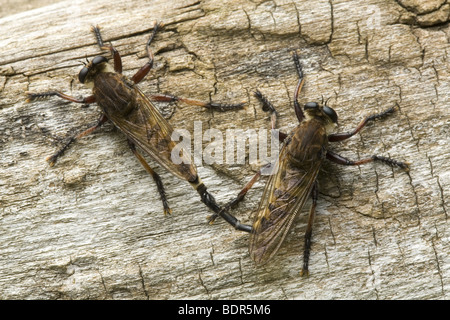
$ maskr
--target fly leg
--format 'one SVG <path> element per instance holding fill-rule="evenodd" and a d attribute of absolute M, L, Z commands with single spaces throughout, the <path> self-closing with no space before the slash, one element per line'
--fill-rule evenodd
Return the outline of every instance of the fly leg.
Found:
<path fill-rule="evenodd" d="M 298 102 L 298 97 L 304 83 L 304 76 L 302 68 L 297 52 L 293 52 L 293 57 L 299 79 L 294 93 L 294 108 L 297 118 L 299 122 L 302 122 L 304 118 L 304 114 Z"/>
<path fill-rule="evenodd" d="M 268 111 L 272 112 L 271 113 L 271 126 L 272 130 L 276 130 L 277 113 L 276 110 L 270 101 L 258 90 L 256 90 L 254 94 L 257 99 L 259 100 L 262 105 L 262 110 L 267 112 Z M 282 142 L 286 139 L 287 135 L 286 133 L 280 132 L 279 133 L 279 141 Z"/>
<path fill-rule="evenodd" d="M 240 223 L 240 221 L 232 215 L 226 211 L 225 211 L 219 207 L 214 198 L 207 190 L 206 186 L 202 183 L 198 177 L 197 177 L 196 181 L 190 182 L 191 184 L 197 191 L 200 195 L 202 202 L 212 210 L 214 211 L 213 216 L 218 217 L 216 216 L 221 216 L 224 220 L 234 227 L 235 229 L 240 231 L 251 232 L 252 227 L 251 226 Z"/>
<path fill-rule="evenodd" d="M 136 145 L 129 140 L 128 139 L 128 143 L 133 153 L 148 173 L 151 175 L 155 182 L 162 201 L 164 210 L 164 215 L 173 213 L 168 204 L 164 187 L 162 181 L 160 177 L 148 164 L 144 158 L 136 149 Z"/>
<path fill-rule="evenodd" d="M 109 50 L 111 53 L 113 57 L 114 63 L 114 70 L 119 73 L 122 73 L 122 63 L 120 55 L 118 51 L 110 44 L 109 46 L 105 46 L 100 32 L 100 27 L 98 26 L 92 26 L 91 29 L 94 33 L 96 37 L 97 41 L 98 44 L 101 50 Z"/>
<path fill-rule="evenodd" d="M 294 92 L 294 106 L 295 112 L 299 122 L 302 122 L 304 119 L 304 114 L 298 102 L 298 97 L 301 90 L 304 84 L 304 75 L 303 71 L 297 52 L 293 52 L 293 58 L 296 68 L 299 79 Z M 263 111 L 271 111 L 271 119 L 272 129 L 274 130 L 276 127 L 277 113 L 274 107 L 270 101 L 258 90 L 255 93 L 255 97 L 261 102 Z M 287 136 L 287 134 L 280 132 L 279 138 L 282 143 Z"/>
<path fill-rule="evenodd" d="M 374 155 L 369 158 L 362 159 L 356 161 L 350 160 L 340 155 L 330 151 L 327 151 L 326 158 L 338 164 L 352 166 L 364 164 L 369 163 L 375 161 L 381 162 L 391 166 L 392 167 L 396 166 L 401 168 L 405 170 L 405 171 L 409 171 L 409 163 L 405 162 L 401 162 L 387 157 Z"/>
<path fill-rule="evenodd" d="M 153 31 L 146 45 L 146 49 L 149 59 L 145 65 L 139 69 L 136 73 L 131 79 L 136 84 L 140 82 L 149 72 L 153 66 L 154 58 L 152 51 L 150 49 L 150 45 L 155 36 L 157 32 L 163 25 L 162 23 L 155 22 L 153 29 Z"/>
<path fill-rule="evenodd" d="M 234 104 L 224 104 L 213 102 L 205 102 L 197 100 L 186 98 L 178 97 L 173 95 L 161 94 L 150 95 L 150 98 L 155 101 L 164 102 L 183 102 L 190 105 L 201 106 L 203 107 L 220 111 L 224 111 L 238 109 L 242 108 L 244 105 L 244 103 Z M 149 59 L 147 63 L 137 71 L 135 75 L 130 79 L 136 84 L 140 82 L 149 72 L 153 66 L 154 58 L 153 54 L 150 48 L 150 45 L 154 38 L 157 32 L 164 25 L 161 23 L 154 23 L 153 31 L 146 45 L 146 49 Z"/>
<path fill-rule="evenodd" d="M 188 104 L 188 105 L 199 106 L 209 109 L 220 111 L 227 111 L 231 110 L 240 109 L 245 105 L 245 103 L 231 104 L 224 104 L 211 101 L 212 102 L 206 102 L 198 100 L 188 98 L 178 97 L 173 95 L 165 94 L 154 94 L 150 95 L 150 99 L 155 101 L 164 102 L 182 102 Z"/>
<path fill-rule="evenodd" d="M 51 156 L 50 156 L 45 159 L 49 162 L 50 166 L 53 166 L 56 162 L 59 157 L 63 154 L 72 143 L 87 135 L 91 134 L 94 131 L 103 125 L 108 119 L 103 113 L 95 125 L 87 129 L 80 133 L 69 138 L 69 139 L 64 146 L 63 146 L 56 152 Z"/>
<path fill-rule="evenodd" d="M 60 157 L 72 143 L 81 138 L 91 133 L 104 124 L 108 119 L 103 113 L 95 125 L 74 136 L 70 137 L 66 144 L 55 153 L 51 156 L 47 157 L 46 161 L 48 161 L 51 167 L 56 163 L 58 157 Z M 95 98 L 93 95 L 85 98 L 79 99 L 73 97 L 62 93 L 58 91 L 48 91 L 50 92 L 38 93 L 28 93 L 27 102 L 47 98 L 52 96 L 56 96 L 58 97 L 72 102 L 84 104 L 90 104 L 95 102 Z"/>
<path fill-rule="evenodd" d="M 62 99 L 64 99 L 73 102 L 83 104 L 91 104 L 95 102 L 95 97 L 92 95 L 85 98 L 79 99 L 73 97 L 62 93 L 63 92 L 57 91 L 47 91 L 49 92 L 37 93 L 27 93 L 27 102 L 31 102 L 37 100 L 45 99 L 50 97 L 52 96 L 56 96 Z"/>
<path fill-rule="evenodd" d="M 381 156 L 373 155 L 372 157 L 355 161 L 347 159 L 344 157 L 330 151 L 327 151 L 326 155 L 328 159 L 336 163 L 344 165 L 359 165 L 371 162 L 376 161 L 382 162 L 391 166 L 397 166 L 409 172 L 409 163 L 403 162 L 398 161 L 393 159 Z M 340 133 L 332 134 L 328 136 L 328 140 L 331 142 L 343 141 L 351 137 L 357 133 L 369 122 L 379 119 L 383 118 L 394 113 L 395 111 L 395 107 L 392 107 L 382 112 L 365 117 L 354 130 L 344 133 Z"/>
<path fill-rule="evenodd" d="M 304 276 L 308 277 L 309 273 L 308 269 L 311 244 L 312 229 L 315 216 L 315 212 L 318 196 L 317 180 L 313 186 L 311 193 L 312 200 L 312 204 L 310 210 L 307 226 L 305 233 L 304 253 L 303 258 L 303 266 L 299 276 Z"/>
<path fill-rule="evenodd" d="M 380 113 L 375 114 L 368 116 L 361 121 L 357 127 L 353 130 L 349 132 L 344 133 L 340 133 L 330 134 L 328 137 L 328 141 L 333 142 L 342 141 L 347 139 L 351 137 L 357 133 L 369 122 L 379 119 L 383 118 L 394 113 L 396 107 L 392 107 Z"/>
<path fill-rule="evenodd" d="M 239 221 L 235 217 L 228 213 L 229 210 L 236 207 L 243 199 L 247 193 L 258 179 L 259 179 L 263 170 L 271 164 L 267 164 L 267 165 L 260 169 L 253 177 L 244 187 L 239 193 L 238 196 L 225 205 L 220 211 L 215 213 L 207 218 L 210 224 L 212 224 L 218 216 L 222 217 L 229 223 L 233 225 L 232 221 Z M 248 232 L 251 232 L 251 226 L 242 225 L 246 227 L 240 230 Z"/>
<path fill-rule="evenodd" d="M 271 125 L 272 129 L 276 129 L 276 123 L 278 115 L 272 103 L 258 90 L 254 91 L 254 96 L 259 100 L 262 105 L 262 110 L 266 112 L 270 111 L 271 113 Z"/>

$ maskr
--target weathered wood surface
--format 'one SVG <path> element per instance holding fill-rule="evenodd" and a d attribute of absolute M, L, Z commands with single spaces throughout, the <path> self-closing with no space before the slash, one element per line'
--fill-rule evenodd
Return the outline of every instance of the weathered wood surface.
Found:
<path fill-rule="evenodd" d="M 0 299 L 186 299 L 448 299 L 450 290 L 450 234 L 448 226 L 450 173 L 449 140 L 449 1 L 339 1 L 335 0 L 293 1 L 132 1 L 76 1 L 70 0 L 0 18 Z M 299 278 L 306 217 L 301 215 L 275 260 L 257 269 L 247 254 L 248 235 L 233 230 L 221 220 L 212 226 L 205 223 L 209 212 L 192 188 L 155 165 L 164 180 L 173 214 L 165 217 L 154 183 L 129 150 L 123 135 L 109 125 L 74 145 L 54 167 L 49 167 L 44 158 L 53 153 L 71 130 L 95 122 L 99 110 L 94 106 L 87 108 L 54 99 L 26 104 L 24 92 L 56 89 L 77 96 L 88 95 L 90 91 L 76 81 L 82 60 L 100 53 L 89 28 L 93 23 L 102 26 L 105 40 L 112 41 L 123 56 L 124 73 L 130 76 L 146 61 L 145 44 L 154 20 L 162 20 L 167 25 L 154 41 L 155 68 L 140 86 L 145 93 L 162 92 L 206 100 L 248 102 L 247 108 L 236 113 L 218 113 L 184 105 L 157 105 L 170 114 L 173 127 L 193 130 L 193 120 L 202 121 L 203 129 L 268 128 L 270 123 L 251 93 L 259 87 L 278 107 L 280 127 L 286 131 L 297 125 L 291 101 L 297 78 L 290 53 L 298 49 L 307 78 L 300 102 L 329 100 L 328 104 L 338 111 L 341 131 L 353 129 L 364 116 L 398 104 L 400 110 L 395 116 L 367 127 L 361 134 L 332 148 L 351 159 L 377 153 L 413 163 L 409 174 L 376 163 L 354 168 L 326 163 L 320 181 L 321 190 L 314 230 L 309 279 Z M 225 203 L 251 178 L 258 166 L 220 165 L 199 167 L 201 177 L 220 203 Z M 259 183 L 240 207 L 233 212 L 246 223 L 261 194 L 263 183 Z"/>

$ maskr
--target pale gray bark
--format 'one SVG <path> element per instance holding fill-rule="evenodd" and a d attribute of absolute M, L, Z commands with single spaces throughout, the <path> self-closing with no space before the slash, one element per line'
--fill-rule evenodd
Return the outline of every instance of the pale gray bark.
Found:
<path fill-rule="evenodd" d="M 339 1 L 335 0 L 283 1 L 132 1 L 76 1 L 70 0 L 10 15 L 2 11 L 0 50 L 0 295 L 1 299 L 181 299 L 447 299 L 450 291 L 449 160 L 449 10 L 449 1 Z M 146 62 L 145 44 L 155 19 L 167 25 L 152 45 L 156 57 L 154 69 L 140 86 L 145 93 L 164 92 L 197 99 L 248 103 L 243 111 L 222 113 L 184 105 L 159 105 L 167 115 L 175 108 L 170 121 L 175 128 L 193 130 L 195 119 L 202 122 L 203 130 L 216 127 L 225 135 L 226 128 L 269 128 L 268 115 L 263 113 L 252 93 L 257 87 L 273 102 L 279 113 L 278 125 L 286 132 L 297 124 L 291 100 L 297 79 L 290 52 L 298 50 L 307 78 L 300 102 L 326 100 L 338 112 L 341 132 L 354 128 L 364 116 L 397 105 L 401 109 L 393 117 L 366 127 L 359 136 L 333 146 L 334 151 L 353 159 L 379 154 L 412 163 L 410 174 L 377 163 L 351 168 L 325 163 L 320 180 L 321 190 L 314 229 L 309 279 L 299 278 L 306 216 L 302 214 L 273 262 L 257 269 L 248 256 L 248 235 L 236 231 L 220 220 L 210 227 L 204 218 L 210 213 L 192 188 L 150 161 L 163 178 L 173 214 L 165 217 L 154 182 L 131 154 L 123 135 L 109 125 L 72 146 L 54 167 L 49 167 L 44 158 L 54 152 L 69 133 L 95 122 L 100 111 L 94 106 L 87 108 L 54 99 L 26 104 L 24 93 L 56 89 L 78 97 L 91 92 L 76 80 L 83 59 L 100 53 L 89 26 L 101 25 L 105 41 L 112 41 L 123 57 L 124 73 L 130 77 Z M 198 168 L 201 177 L 220 203 L 226 203 L 252 176 L 259 166 L 218 164 Z M 262 181 L 233 213 L 247 223 L 262 194 Z"/>

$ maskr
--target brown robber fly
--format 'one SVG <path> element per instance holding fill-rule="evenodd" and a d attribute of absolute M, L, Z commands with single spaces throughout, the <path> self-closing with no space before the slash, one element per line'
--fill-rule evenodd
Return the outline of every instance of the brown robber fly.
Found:
<path fill-rule="evenodd" d="M 150 44 L 162 24 L 155 23 L 152 33 L 146 45 L 149 61 L 134 74 L 130 79 L 122 75 L 122 61 L 119 53 L 112 45 L 104 46 L 99 27 L 91 27 L 101 50 L 109 50 L 113 59 L 113 65 L 109 65 L 107 57 L 97 56 L 87 63 L 79 72 L 78 79 L 82 83 L 93 87 L 93 95 L 80 99 L 74 98 L 58 91 L 52 91 L 41 93 L 28 93 L 28 102 L 54 96 L 73 102 L 88 105 L 96 102 L 103 112 L 96 124 L 77 135 L 71 137 L 65 145 L 54 154 L 47 159 L 52 166 L 57 160 L 72 143 L 102 126 L 109 119 L 113 125 L 126 135 L 130 148 L 139 161 L 153 178 L 156 183 L 163 205 L 165 214 L 172 212 L 167 202 L 165 191 L 159 175 L 151 168 L 138 150 L 143 151 L 174 175 L 189 182 L 200 195 L 203 202 L 216 213 L 220 212 L 220 208 L 198 176 L 197 171 L 188 154 L 184 153 L 180 154 L 181 164 L 174 164 L 171 159 L 171 153 L 176 144 L 171 140 L 173 128 L 150 101 L 173 102 L 177 101 L 222 111 L 230 109 L 242 108 L 243 104 L 221 104 L 213 102 L 207 103 L 191 99 L 177 97 L 172 95 L 156 94 L 146 97 L 137 85 L 149 72 L 153 65 L 153 55 L 150 49 Z M 238 221 L 226 213 L 222 215 L 239 230 L 249 231 L 249 226 L 240 226 Z"/>
<path fill-rule="evenodd" d="M 377 155 L 361 160 L 353 161 L 328 150 L 328 142 L 335 142 L 347 139 L 359 132 L 369 122 L 390 115 L 395 111 L 394 106 L 378 114 L 371 115 L 362 120 L 355 130 L 345 133 L 331 133 L 337 123 L 338 118 L 336 112 L 330 107 L 313 102 L 306 103 L 302 109 L 298 102 L 298 96 L 304 82 L 303 72 L 297 52 L 293 56 L 299 78 L 294 95 L 294 108 L 299 124 L 290 134 L 279 132 L 279 140 L 283 143 L 277 160 L 272 168 L 272 172 L 265 186 L 259 206 L 255 213 L 250 238 L 249 252 L 251 257 L 258 266 L 267 262 L 276 254 L 292 225 L 295 217 L 301 211 L 310 196 L 312 200 L 305 236 L 303 263 L 301 275 L 307 276 L 311 242 L 312 229 L 318 195 L 317 177 L 323 161 L 327 159 L 342 165 L 359 165 L 375 161 L 398 167 L 408 171 L 409 167 L 408 163 Z M 260 91 L 256 91 L 255 96 L 261 103 L 264 111 L 270 111 L 272 116 L 272 129 L 275 129 L 276 119 L 276 110 L 270 102 Z M 236 205 L 244 196 L 261 175 L 261 169 L 242 190 L 237 197 L 226 205 L 222 211 L 226 211 Z M 220 212 L 211 216 L 210 221 L 224 214 Z"/>

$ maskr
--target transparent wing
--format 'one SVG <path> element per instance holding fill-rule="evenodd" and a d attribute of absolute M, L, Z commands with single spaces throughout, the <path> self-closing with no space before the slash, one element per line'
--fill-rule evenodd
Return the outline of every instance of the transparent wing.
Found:
<path fill-rule="evenodd" d="M 196 178 L 197 174 L 189 154 L 184 153 L 179 157 L 183 160 L 181 164 L 175 164 L 172 160 L 171 153 L 176 144 L 171 139 L 173 131 L 172 127 L 151 102 L 137 87 L 133 87 L 136 91 L 136 107 L 125 117 L 119 114 L 115 113 L 108 114 L 108 118 L 135 144 L 160 164 L 173 174 L 180 178 L 190 181 Z"/>
<path fill-rule="evenodd" d="M 263 193 L 258 209 L 255 214 L 253 226 L 253 231 L 250 238 L 250 254 L 252 258 L 258 265 L 266 263 L 269 259 L 275 255 L 286 236 L 296 216 L 301 210 L 310 194 L 321 165 L 321 160 L 311 162 L 306 164 L 300 168 L 291 165 L 291 161 L 288 161 L 287 148 L 283 146 L 277 163 L 275 167 L 276 173 L 270 176 Z"/>

